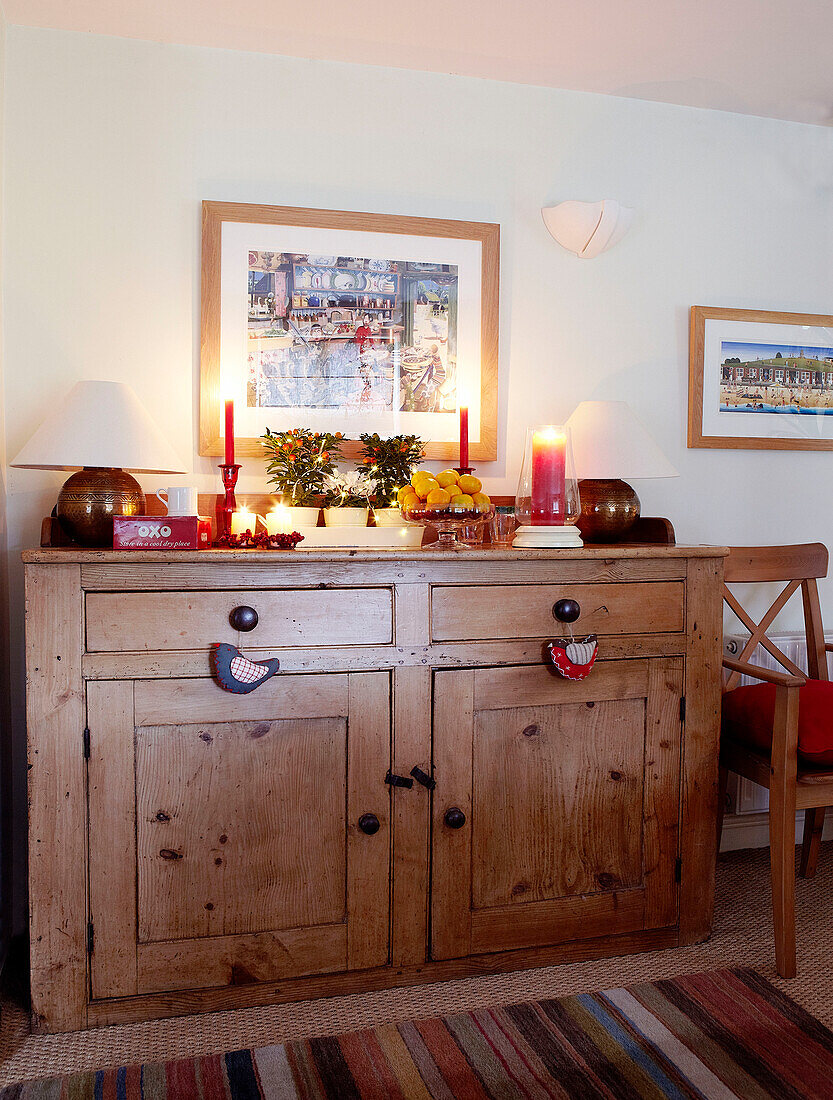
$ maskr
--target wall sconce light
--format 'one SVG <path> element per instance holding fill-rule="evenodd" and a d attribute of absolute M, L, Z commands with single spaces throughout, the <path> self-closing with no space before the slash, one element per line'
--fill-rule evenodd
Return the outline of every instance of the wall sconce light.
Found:
<path fill-rule="evenodd" d="M 587 202 L 572 200 L 542 209 L 543 220 L 552 237 L 564 248 L 574 253 L 580 258 L 593 258 L 619 242 L 630 227 L 633 217 L 633 209 L 623 206 L 615 200 L 607 199 L 597 202 Z"/>

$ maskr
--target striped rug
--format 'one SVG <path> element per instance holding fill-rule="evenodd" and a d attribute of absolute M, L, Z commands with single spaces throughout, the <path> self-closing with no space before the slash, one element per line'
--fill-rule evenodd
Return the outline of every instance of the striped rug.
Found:
<path fill-rule="evenodd" d="M 199 1058 L 110 1069 L 58 1079 L 9 1086 L 0 1093 L 0 1100 L 327 1100 L 543 1100 L 550 1097 L 615 1100 L 663 1098 L 710 1100 L 833 1098 L 833 1033 L 751 969 L 723 970 L 557 1000 L 528 1003 L 382 1027 L 354 1033 Z"/>

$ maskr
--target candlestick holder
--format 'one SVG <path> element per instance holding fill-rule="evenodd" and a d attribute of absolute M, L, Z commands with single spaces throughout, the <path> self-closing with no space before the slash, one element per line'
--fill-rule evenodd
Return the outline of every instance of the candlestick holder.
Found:
<path fill-rule="evenodd" d="M 581 548 L 583 543 L 575 524 L 580 514 L 579 490 L 571 451 L 569 430 L 563 426 L 546 425 L 527 429 L 524 454 L 516 497 L 515 512 L 519 525 L 513 543 L 514 548 Z"/>
<path fill-rule="evenodd" d="M 216 513 L 217 517 L 218 537 L 226 536 L 231 534 L 231 517 L 236 507 L 235 490 L 241 466 L 240 464 L 221 464 L 217 467 L 221 470 L 224 492 L 224 499 L 218 501 Z"/>
<path fill-rule="evenodd" d="M 475 468 L 471 466 L 459 466 L 453 468 L 460 476 L 473 474 Z"/>

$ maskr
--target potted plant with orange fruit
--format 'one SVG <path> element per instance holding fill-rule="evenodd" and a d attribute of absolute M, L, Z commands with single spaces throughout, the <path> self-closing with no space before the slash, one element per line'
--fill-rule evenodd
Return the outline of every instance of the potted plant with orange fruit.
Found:
<path fill-rule="evenodd" d="M 374 486 L 373 512 L 377 526 L 399 526 L 404 522 L 397 499 L 398 488 L 408 483 L 413 469 L 424 455 L 424 444 L 417 435 L 398 435 L 387 438 L 380 437 L 378 433 L 364 433 L 359 437 L 362 445 L 361 465 Z"/>
<path fill-rule="evenodd" d="M 321 499 L 325 492 L 325 479 L 335 472 L 335 460 L 340 454 L 343 438 L 341 433 L 315 432 L 304 427 L 274 433 L 267 428 L 261 440 L 267 459 L 268 480 L 281 495 L 281 503 L 290 509 L 294 529 L 317 525 Z"/>

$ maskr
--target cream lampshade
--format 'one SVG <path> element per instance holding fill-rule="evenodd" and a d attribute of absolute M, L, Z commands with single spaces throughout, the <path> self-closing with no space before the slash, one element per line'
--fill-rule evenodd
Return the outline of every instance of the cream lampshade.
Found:
<path fill-rule="evenodd" d="M 120 382 L 100 381 L 80 381 L 70 390 L 16 456 L 11 465 L 20 468 L 70 470 L 82 468 L 65 482 L 58 497 L 57 516 L 67 534 L 83 546 L 112 546 L 113 516 L 142 514 L 146 500 L 139 484 L 126 470 L 154 473 L 182 473 L 185 467 L 130 386 Z"/>
<path fill-rule="evenodd" d="M 660 449 L 627 403 L 620 401 L 584 401 L 578 405 L 567 422 L 571 430 L 575 465 L 579 483 L 581 515 L 577 523 L 584 540 L 594 542 L 623 541 L 641 512 L 639 498 L 627 481 L 634 479 L 679 476 L 677 471 Z"/>

